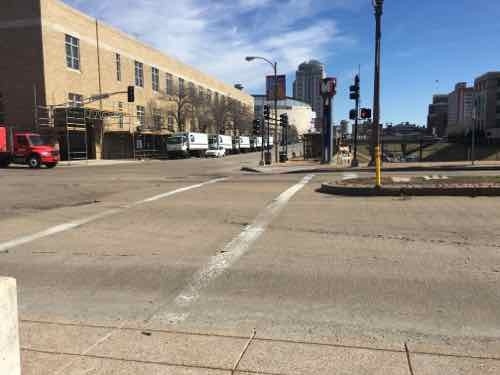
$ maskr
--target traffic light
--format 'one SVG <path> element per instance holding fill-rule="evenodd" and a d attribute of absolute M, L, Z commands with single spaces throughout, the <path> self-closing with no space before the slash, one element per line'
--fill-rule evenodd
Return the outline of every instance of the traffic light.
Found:
<path fill-rule="evenodd" d="M 284 128 L 288 127 L 289 123 L 288 116 L 288 114 L 284 113 L 280 115 L 280 126 Z"/>
<path fill-rule="evenodd" d="M 356 120 L 357 116 L 357 112 L 356 109 L 352 109 L 351 111 L 350 109 L 349 115 L 349 119 L 352 120 Z"/>
<path fill-rule="evenodd" d="M 270 120 L 270 107 L 267 105 L 265 105 L 264 108 L 264 116 L 265 120 Z"/>
<path fill-rule="evenodd" d="M 360 79 L 358 75 L 356 75 L 354 85 L 350 86 L 350 99 L 353 100 L 358 100 L 360 97 Z"/>
<path fill-rule="evenodd" d="M 261 120 L 257 119 L 253 121 L 253 131 L 254 135 L 259 135 L 261 132 L 262 127 Z"/>
<path fill-rule="evenodd" d="M 135 101 L 135 87 L 133 86 L 128 86 L 127 95 L 128 93 L 128 102 L 130 103 L 134 103 Z"/>
<path fill-rule="evenodd" d="M 364 119 L 371 119 L 372 115 L 372 113 L 371 109 L 367 108 L 362 108 L 361 111 L 361 118 Z"/>

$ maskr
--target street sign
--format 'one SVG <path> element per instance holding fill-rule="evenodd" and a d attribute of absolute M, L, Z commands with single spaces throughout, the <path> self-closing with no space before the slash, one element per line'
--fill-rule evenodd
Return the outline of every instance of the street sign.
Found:
<path fill-rule="evenodd" d="M 334 77 L 324 78 L 320 86 L 320 94 L 325 98 L 331 98 L 336 95 L 336 93 L 337 79 Z"/>

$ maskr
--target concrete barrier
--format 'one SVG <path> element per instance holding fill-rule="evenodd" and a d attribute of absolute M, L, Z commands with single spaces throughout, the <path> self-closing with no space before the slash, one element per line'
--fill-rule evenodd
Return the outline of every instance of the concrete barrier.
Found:
<path fill-rule="evenodd" d="M 5 375 L 21 375 L 19 337 L 18 318 L 16 279 L 0 277 L 0 374 Z"/>

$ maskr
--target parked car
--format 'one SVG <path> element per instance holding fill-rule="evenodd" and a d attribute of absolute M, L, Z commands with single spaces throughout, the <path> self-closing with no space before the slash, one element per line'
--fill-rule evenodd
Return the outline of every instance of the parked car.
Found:
<path fill-rule="evenodd" d="M 52 146 L 46 143 L 39 134 L 28 132 L 20 132 L 14 131 L 12 127 L 8 127 L 0 124 L 0 167 L 7 167 L 10 163 L 25 164 L 32 168 L 38 168 L 44 165 L 50 168 L 56 167 L 60 159 L 59 151 Z"/>
<path fill-rule="evenodd" d="M 221 146 L 211 146 L 206 152 L 206 156 L 209 157 L 219 158 L 227 156 L 226 155 L 226 151 L 225 147 Z"/>

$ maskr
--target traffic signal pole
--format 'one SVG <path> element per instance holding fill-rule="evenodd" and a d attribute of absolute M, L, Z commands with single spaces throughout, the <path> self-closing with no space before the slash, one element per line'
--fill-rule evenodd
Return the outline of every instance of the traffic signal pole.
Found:
<path fill-rule="evenodd" d="M 358 134 L 359 111 L 360 88 L 360 79 L 359 75 L 356 75 L 355 80 L 355 88 L 356 86 L 355 94 L 356 92 L 355 101 L 355 112 L 356 114 L 354 120 L 355 121 L 354 128 L 354 152 L 353 159 L 351 163 L 352 168 L 353 167 L 358 167 L 359 163 L 357 158 Z"/>
<path fill-rule="evenodd" d="M 323 119 L 324 117 L 322 136 L 322 150 L 322 163 L 327 164 L 331 163 L 333 150 L 332 125 L 332 111 L 333 97 L 335 96 L 336 92 L 337 81 L 336 78 L 325 78 L 322 83 L 320 88 L 320 92 L 323 98 L 324 104 L 323 110 L 324 114 Z"/>
<path fill-rule="evenodd" d="M 383 0 L 374 0 L 375 15 L 376 21 L 375 50 L 375 66 L 374 89 L 373 120 L 373 139 L 374 147 L 375 169 L 376 174 L 375 181 L 376 188 L 381 188 L 381 163 L 380 130 L 380 87 L 381 43 L 381 21 L 383 10 Z"/>
<path fill-rule="evenodd" d="M 263 166 L 265 165 L 264 156 L 264 140 L 265 126 L 265 122 L 263 125 L 262 123 L 260 127 L 261 145 L 261 158 L 260 165 Z"/>
<path fill-rule="evenodd" d="M 274 65 L 274 109 L 275 127 L 274 131 L 275 155 L 275 162 L 279 164 L 279 154 L 278 135 L 278 91 L 277 70 L 277 62 L 275 62 Z"/>

